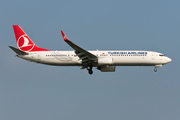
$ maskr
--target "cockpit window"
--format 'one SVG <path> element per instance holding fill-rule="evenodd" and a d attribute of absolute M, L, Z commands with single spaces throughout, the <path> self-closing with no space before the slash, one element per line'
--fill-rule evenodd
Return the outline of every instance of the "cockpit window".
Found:
<path fill-rule="evenodd" d="M 161 54 L 158 55 L 162 57 L 162 56 L 166 56 L 165 55 Z"/>

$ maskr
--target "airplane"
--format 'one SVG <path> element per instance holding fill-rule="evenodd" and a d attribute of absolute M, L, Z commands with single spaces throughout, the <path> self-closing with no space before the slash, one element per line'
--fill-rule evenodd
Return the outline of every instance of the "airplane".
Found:
<path fill-rule="evenodd" d="M 102 72 L 115 72 L 116 66 L 155 66 L 154 71 L 156 72 L 158 67 L 162 67 L 163 65 L 168 63 L 171 62 L 171 59 L 163 54 L 158 52 L 149 51 L 135 50 L 124 50 L 126 51 L 118 50 L 112 50 L 102 51 L 98 50 L 94 51 L 88 51 L 80 47 L 68 39 L 66 35 L 65 35 L 63 31 L 61 31 L 62 36 L 64 40 L 68 45 L 74 49 L 73 51 L 51 51 L 47 49 L 41 48 L 35 45 L 35 44 L 28 36 L 19 25 L 13 25 L 14 32 L 17 44 L 17 48 L 10 46 L 9 47 L 17 54 L 16 56 L 20 58 L 24 59 L 28 61 L 33 62 L 49 65 L 60 66 L 81 66 L 81 69 L 87 69 L 89 74 L 93 74 L 93 67 L 95 67 Z"/>

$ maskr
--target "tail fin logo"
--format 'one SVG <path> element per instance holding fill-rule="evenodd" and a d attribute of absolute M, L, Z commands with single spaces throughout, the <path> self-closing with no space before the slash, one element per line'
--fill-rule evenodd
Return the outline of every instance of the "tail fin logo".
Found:
<path fill-rule="evenodd" d="M 17 45 L 20 50 L 27 51 L 31 51 L 34 47 L 35 45 L 26 34 L 21 36 L 20 36 L 17 41 Z"/>

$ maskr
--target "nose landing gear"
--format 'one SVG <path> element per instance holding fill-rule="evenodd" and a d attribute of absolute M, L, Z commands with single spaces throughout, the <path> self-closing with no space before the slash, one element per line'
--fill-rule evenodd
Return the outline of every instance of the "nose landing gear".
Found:
<path fill-rule="evenodd" d="M 157 72 L 157 68 L 160 67 L 162 67 L 162 64 L 158 64 L 160 65 L 155 65 L 155 67 L 154 71 Z"/>

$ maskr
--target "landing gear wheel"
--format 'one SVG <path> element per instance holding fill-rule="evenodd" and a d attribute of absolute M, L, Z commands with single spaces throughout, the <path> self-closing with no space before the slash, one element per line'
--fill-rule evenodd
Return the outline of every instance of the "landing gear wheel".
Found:
<path fill-rule="evenodd" d="M 92 70 L 88 70 L 88 71 L 90 75 L 94 73 L 93 72 Z"/>
<path fill-rule="evenodd" d="M 93 68 L 92 64 L 89 64 L 87 67 L 88 72 L 90 75 L 93 74 L 92 68 Z"/>
<path fill-rule="evenodd" d="M 157 72 L 157 69 L 155 67 L 154 71 Z"/>

